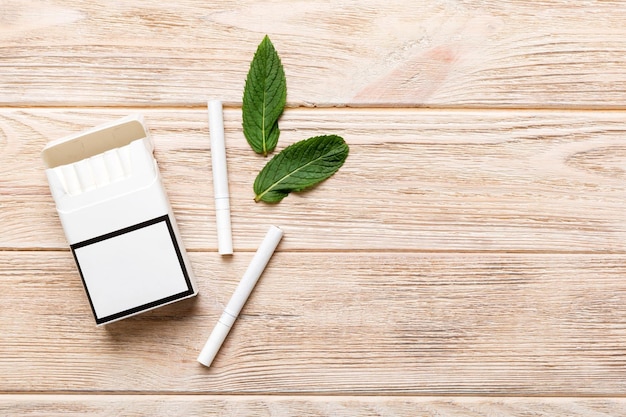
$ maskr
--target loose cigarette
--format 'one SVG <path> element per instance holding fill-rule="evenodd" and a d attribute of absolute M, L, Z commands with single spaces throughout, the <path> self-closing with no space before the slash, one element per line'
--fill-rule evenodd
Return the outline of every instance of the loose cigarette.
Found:
<path fill-rule="evenodd" d="M 218 253 L 222 255 L 231 255 L 233 251 L 228 182 L 224 136 L 223 115 L 222 103 L 218 100 L 212 100 L 207 103 L 208 108 L 211 152 L 213 177 L 215 206 L 217 227 L 218 249 Z"/>
<path fill-rule="evenodd" d="M 216 325 L 197 359 L 202 364 L 209 367 L 227 336 L 231 328 L 252 291 L 259 278 L 283 236 L 283 232 L 279 227 L 271 226 L 264 239 L 258 249 Z"/>

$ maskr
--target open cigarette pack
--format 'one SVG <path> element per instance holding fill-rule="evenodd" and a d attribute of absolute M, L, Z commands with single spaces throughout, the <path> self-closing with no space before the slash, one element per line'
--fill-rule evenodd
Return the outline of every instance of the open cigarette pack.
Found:
<path fill-rule="evenodd" d="M 97 324 L 105 324 L 196 295 L 197 290 L 192 272 L 153 153 L 153 143 L 140 115 L 131 116 L 49 143 L 42 152 L 50 187 L 64 231 L 72 252 Z"/>

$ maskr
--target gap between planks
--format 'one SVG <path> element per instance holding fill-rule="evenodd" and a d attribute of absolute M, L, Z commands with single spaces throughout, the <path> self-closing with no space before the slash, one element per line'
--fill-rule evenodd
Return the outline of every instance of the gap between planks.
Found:
<path fill-rule="evenodd" d="M 0 391 L 0 402 L 7 397 L 25 398 L 29 397 L 54 400 L 59 399 L 80 399 L 102 397 L 110 398 L 155 397 L 179 397 L 191 399 L 196 398 L 213 398 L 221 400 L 260 400 L 269 398 L 277 400 L 307 400 L 318 401 L 325 398 L 331 398 L 335 400 L 353 400 L 402 399 L 413 399 L 418 401 L 457 400 L 472 401 L 495 400 L 521 400 L 525 399 L 574 401 L 587 399 L 626 400 L 626 394 L 592 394 L 588 393 L 554 394 L 517 394 L 513 393 L 501 394 L 487 393 L 483 394 L 443 393 L 434 394 L 406 392 L 408 393 L 381 393 L 310 392 L 256 392 L 252 394 L 246 391 L 238 392 L 229 391 L 228 393 L 211 392 L 207 393 L 194 391 L 160 391 L 156 390 L 138 391 L 93 391 L 89 390 L 47 391 Z"/>
<path fill-rule="evenodd" d="M 386 105 L 378 103 L 341 105 L 333 104 L 309 104 L 287 103 L 285 111 L 312 110 L 363 111 L 383 112 L 388 111 L 421 111 L 426 112 L 430 111 L 471 112 L 492 112 L 496 113 L 519 112 L 537 112 L 541 113 L 576 112 L 582 113 L 589 112 L 610 112 L 615 113 L 626 112 L 626 105 L 622 106 L 546 106 L 542 107 L 534 106 L 522 107 L 518 106 L 504 107 L 472 106 L 453 106 L 390 104 Z M 56 111 L 65 109 L 69 111 L 84 110 L 101 110 L 105 111 L 118 110 L 124 110 L 135 111 L 139 109 L 150 111 L 179 110 L 183 111 L 206 110 L 206 102 L 190 104 L 173 104 L 169 103 L 161 105 L 146 104 L 102 105 L 42 105 L 34 103 L 27 105 L 13 105 L 4 104 L 0 107 L 0 111 L 7 110 L 47 110 Z M 223 101 L 223 110 L 241 110 L 241 103 Z M 207 101 L 213 99 L 219 100 L 219 97 L 207 97 Z"/>
<path fill-rule="evenodd" d="M 575 255 L 586 256 L 607 255 L 622 256 L 626 255 L 626 251 L 581 251 L 537 250 L 455 250 L 442 250 L 408 249 L 404 248 L 392 249 L 363 249 L 359 248 L 353 249 L 317 249 L 289 249 L 285 250 L 277 249 L 277 252 L 288 253 L 330 254 L 353 253 L 366 254 L 370 253 L 375 254 L 399 254 L 403 253 L 410 254 L 443 254 L 478 255 L 491 254 L 514 255 Z M 0 252 L 70 252 L 69 245 L 68 248 L 20 247 L 0 247 Z M 199 253 L 218 254 L 216 248 L 194 248 L 185 250 L 189 253 Z M 255 253 L 256 249 L 248 248 L 237 249 L 236 253 Z"/>

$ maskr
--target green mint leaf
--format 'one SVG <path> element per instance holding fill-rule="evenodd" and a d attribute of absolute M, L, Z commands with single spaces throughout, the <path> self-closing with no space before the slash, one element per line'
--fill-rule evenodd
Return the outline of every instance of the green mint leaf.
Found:
<path fill-rule="evenodd" d="M 254 183 L 255 201 L 263 201 L 269 203 L 278 203 L 291 192 L 297 192 L 313 186 L 331 176 L 342 166 L 348 155 L 349 147 L 341 137 L 334 135 L 326 135 L 314 137 L 292 144 L 271 159 L 259 173 Z"/>
<path fill-rule="evenodd" d="M 254 151 L 265 156 L 275 149 L 280 132 L 278 126 L 278 120 L 284 109 L 286 102 L 286 78 L 280 59 L 267 34 L 258 47 L 250 66 L 244 89 L 242 110 L 243 122 L 243 131 L 246 139 Z"/>

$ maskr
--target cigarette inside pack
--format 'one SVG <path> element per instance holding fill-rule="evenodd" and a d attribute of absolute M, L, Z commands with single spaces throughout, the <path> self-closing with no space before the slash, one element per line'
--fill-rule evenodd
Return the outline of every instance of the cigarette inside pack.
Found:
<path fill-rule="evenodd" d="M 71 249 L 97 324 L 105 324 L 196 295 L 197 290 L 192 272 L 153 153 L 153 142 L 140 114 L 131 116 L 49 143 L 42 152 L 49 184 L 65 234 Z"/>

